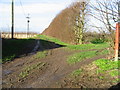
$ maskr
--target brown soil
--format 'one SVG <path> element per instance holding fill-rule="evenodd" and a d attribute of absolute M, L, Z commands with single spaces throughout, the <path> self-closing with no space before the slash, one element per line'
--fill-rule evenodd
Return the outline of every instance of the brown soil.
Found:
<path fill-rule="evenodd" d="M 47 57 L 43 59 L 36 59 L 35 60 L 34 55 L 26 56 L 27 57 L 18 58 L 13 61 L 12 62 L 3 64 L 3 87 L 22 87 L 26 88 L 31 87 L 38 88 L 43 87 L 47 87 L 51 85 L 53 83 L 54 83 L 64 76 L 69 70 L 68 70 L 70 66 L 66 63 L 66 59 L 68 55 L 75 53 L 75 51 L 70 51 L 72 52 L 67 51 L 62 48 L 56 48 L 58 49 L 49 50 L 48 53 Z M 25 67 L 28 66 L 39 63 L 40 62 L 46 63 L 44 64 L 46 65 L 39 69 L 41 70 L 35 69 L 37 70 L 31 71 L 35 73 L 33 73 L 27 76 L 29 77 L 22 79 L 19 77 L 20 72 L 22 72 Z"/>
<path fill-rule="evenodd" d="M 88 72 L 91 70 L 86 70 L 83 75 L 78 78 L 75 78 L 74 80 L 69 77 L 68 77 L 74 70 L 85 67 L 92 62 L 97 59 L 105 57 L 104 55 L 102 56 L 92 57 L 94 58 L 84 60 L 76 64 L 70 65 L 66 62 L 68 56 L 80 51 L 71 50 L 67 50 L 64 46 L 63 48 L 57 48 L 48 50 L 47 56 L 45 58 L 41 59 L 37 59 L 33 56 L 35 55 L 29 55 L 25 57 L 17 58 L 14 60 L 8 63 L 3 64 L 3 88 L 63 88 L 70 87 L 72 88 L 77 87 L 81 88 L 88 87 L 86 88 L 96 87 L 94 88 L 101 87 L 109 87 L 113 85 L 113 84 L 108 83 L 107 84 L 105 80 L 101 80 L 97 79 L 97 76 L 95 77 L 94 74 L 92 78 L 95 78 L 94 80 L 92 79 L 90 82 L 89 78 L 91 78 L 88 74 Z M 20 73 L 24 71 L 26 67 L 33 67 L 31 66 L 36 65 L 39 63 L 44 63 L 44 65 L 42 67 L 38 66 L 30 71 L 28 75 L 25 77 L 24 78 L 20 77 Z M 102 82 L 104 85 L 104 86 L 101 84 Z M 92 67 L 93 66 L 89 67 L 92 68 Z M 99 83 L 96 83 L 97 82 Z"/>

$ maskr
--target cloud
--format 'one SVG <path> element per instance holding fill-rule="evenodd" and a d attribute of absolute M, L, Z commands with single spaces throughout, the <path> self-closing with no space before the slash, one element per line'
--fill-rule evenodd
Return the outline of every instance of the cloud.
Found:
<path fill-rule="evenodd" d="M 41 3 L 39 4 L 32 4 L 24 6 L 24 8 L 25 8 L 27 12 L 31 13 L 35 13 L 35 14 L 39 13 L 39 14 L 53 12 L 57 12 L 63 9 L 64 7 L 65 9 L 65 5 L 61 3 L 62 4 L 53 4 L 45 3 Z"/>
<path fill-rule="evenodd" d="M 1 15 L 8 13 L 11 11 L 11 5 L 1 4 L 0 2 L 0 11 Z"/>

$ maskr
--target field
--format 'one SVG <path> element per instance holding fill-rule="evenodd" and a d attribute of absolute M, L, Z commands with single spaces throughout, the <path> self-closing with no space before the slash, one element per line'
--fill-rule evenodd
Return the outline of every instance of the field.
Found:
<path fill-rule="evenodd" d="M 44 35 L 37 35 L 37 36 L 31 39 L 13 40 L 3 40 L 3 46 L 4 44 L 3 51 L 3 56 L 4 54 L 3 63 L 3 88 L 33 88 L 85 88 L 109 88 L 118 87 L 117 85 L 119 82 L 118 74 L 120 62 L 118 61 L 108 60 L 109 56 L 111 56 L 109 49 L 110 46 L 108 42 L 98 43 L 94 44 L 94 43 L 79 45 L 73 45 L 66 43 L 63 42 L 55 38 L 46 36 Z M 37 50 L 32 54 L 28 54 L 35 48 L 32 46 L 36 46 L 37 45 L 39 46 Z M 17 53 L 21 51 L 23 51 L 21 53 Z M 11 54 L 10 53 L 9 55 L 10 51 L 12 51 Z"/>

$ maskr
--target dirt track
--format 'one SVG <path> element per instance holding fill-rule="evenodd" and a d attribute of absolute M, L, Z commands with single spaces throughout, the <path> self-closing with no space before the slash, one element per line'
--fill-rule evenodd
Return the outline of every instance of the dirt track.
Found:
<path fill-rule="evenodd" d="M 69 65 L 66 61 L 67 60 L 67 56 L 71 55 L 77 52 L 82 52 L 80 51 L 70 51 L 65 49 L 65 47 L 63 48 L 57 48 L 48 50 L 47 56 L 45 58 L 41 59 L 36 59 L 35 60 L 34 55 L 30 55 L 25 57 L 17 58 L 14 60 L 12 62 L 3 64 L 3 87 L 6 88 L 6 87 L 8 88 L 12 87 L 17 88 L 45 88 L 52 87 L 50 88 L 57 87 L 63 87 L 57 83 L 62 80 L 73 71 L 80 68 L 80 67 L 88 64 L 95 60 L 105 56 L 99 56 L 89 59 L 84 60 L 81 62 L 73 65 Z M 22 71 L 28 66 L 31 66 L 40 63 L 40 62 L 45 63 L 45 65 L 38 69 L 33 69 L 26 78 L 20 78 L 19 76 Z"/>
<path fill-rule="evenodd" d="M 73 52 L 68 52 L 66 51 L 62 48 L 56 48 L 58 49 L 49 50 L 48 55 L 47 57 L 43 59 L 37 60 L 31 59 L 33 58 L 33 54 L 32 56 L 29 56 L 21 58 L 16 59 L 10 63 L 7 63 L 3 65 L 3 76 L 6 76 L 4 77 L 3 78 L 3 83 L 4 81 L 3 88 L 4 86 L 4 85 L 8 87 L 10 86 L 15 87 L 38 87 L 36 88 L 44 87 L 48 87 L 52 85 L 50 84 L 53 84 L 64 76 L 68 73 L 69 73 L 75 68 L 70 69 L 71 65 L 70 67 L 66 62 L 66 59 L 68 55 L 75 53 Z M 18 76 L 19 78 L 19 74 L 25 66 L 27 66 L 31 65 L 35 63 L 40 63 L 38 62 L 42 62 L 46 63 L 45 67 L 43 67 L 42 72 L 40 71 L 41 72 L 36 72 L 32 75 L 30 75 L 30 77 L 27 77 L 26 81 L 24 81 L 28 83 L 26 83 L 22 82 L 18 82 L 19 80 L 17 81 Z M 32 81 L 31 83 L 29 79 L 30 78 L 33 77 L 32 80 Z M 14 80 L 9 80 L 10 78 Z M 13 85 L 10 84 L 13 83 Z M 23 84 L 21 83 L 24 83 L 25 84 Z M 15 77 L 17 78 L 14 78 Z M 6 84 L 7 83 L 9 84 Z"/>

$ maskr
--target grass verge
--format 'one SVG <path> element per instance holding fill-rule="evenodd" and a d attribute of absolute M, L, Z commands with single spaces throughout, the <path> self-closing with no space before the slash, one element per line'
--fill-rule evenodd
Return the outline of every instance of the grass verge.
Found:
<path fill-rule="evenodd" d="M 74 64 L 83 60 L 86 59 L 94 57 L 98 55 L 106 55 L 110 52 L 108 50 L 104 50 L 100 52 L 98 51 L 100 50 L 96 50 L 94 51 L 88 51 L 77 53 L 74 54 L 68 57 L 67 62 L 70 64 Z"/>
<path fill-rule="evenodd" d="M 90 43 L 92 44 L 88 44 L 76 45 L 68 45 L 68 47 L 67 45 L 68 49 L 71 49 L 74 50 L 72 49 L 77 50 L 84 50 L 97 49 L 103 49 L 109 47 L 109 44 L 108 43 L 94 44 Z"/>
<path fill-rule="evenodd" d="M 93 44 L 94 43 L 88 44 L 76 45 L 72 45 L 61 41 L 55 38 L 49 36 L 43 35 L 37 35 L 37 36 L 33 38 L 35 38 L 44 40 L 54 42 L 57 44 L 64 45 L 69 49 L 74 50 L 84 50 L 97 49 L 101 49 L 109 47 L 109 44 L 107 43 Z"/>
<path fill-rule="evenodd" d="M 74 54 L 68 57 L 67 62 L 70 64 L 74 64 L 83 60 L 86 59 L 93 57 L 97 55 L 97 51 L 89 51 L 85 52 L 82 52 Z"/>

